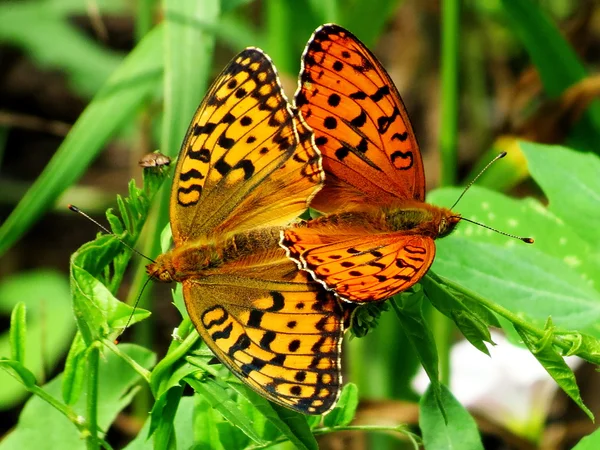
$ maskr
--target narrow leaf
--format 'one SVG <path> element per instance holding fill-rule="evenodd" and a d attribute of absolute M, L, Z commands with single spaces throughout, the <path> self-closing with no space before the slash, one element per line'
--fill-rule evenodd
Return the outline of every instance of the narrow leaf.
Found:
<path fill-rule="evenodd" d="M 514 326 L 525 344 L 535 357 L 566 394 L 586 413 L 591 420 L 594 420 L 594 415 L 584 404 L 579 391 L 574 374 L 570 367 L 566 364 L 562 356 L 557 353 L 550 343 L 553 330 L 551 326 L 547 326 L 547 333 L 548 339 L 542 338 L 542 340 L 538 340 L 533 337 L 525 330 L 517 326 Z"/>
<path fill-rule="evenodd" d="M 9 335 L 11 350 L 11 359 L 25 365 L 26 335 L 27 331 L 26 324 L 26 304 L 20 301 L 12 310 L 10 324 L 10 335 Z"/>

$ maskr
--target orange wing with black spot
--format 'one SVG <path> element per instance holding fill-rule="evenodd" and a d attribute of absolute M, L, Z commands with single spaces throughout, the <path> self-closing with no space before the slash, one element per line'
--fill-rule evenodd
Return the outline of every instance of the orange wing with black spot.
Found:
<path fill-rule="evenodd" d="M 302 127 L 301 119 L 295 116 L 282 90 L 276 70 L 268 56 L 258 49 L 248 48 L 235 57 L 216 79 L 196 112 L 182 145 L 175 173 L 171 195 L 171 222 L 174 241 L 179 244 L 208 236 L 241 231 L 259 226 L 284 226 L 305 210 L 310 199 L 323 183 L 321 156 L 310 135 L 300 140 L 297 127 Z"/>
<path fill-rule="evenodd" d="M 341 390 L 341 345 L 344 328 L 344 317 L 335 296 L 310 279 L 308 274 L 298 271 L 281 249 L 276 249 L 270 257 L 250 258 L 226 265 L 199 280 L 191 279 L 183 281 L 183 291 L 187 310 L 199 333 L 217 357 L 247 384 L 272 401 L 307 414 L 323 414 L 334 406 Z"/>
<path fill-rule="evenodd" d="M 295 261 L 300 268 L 307 271 L 326 288 L 333 291 L 344 300 L 355 302 L 367 302 L 384 300 L 407 289 L 419 281 L 431 266 L 435 256 L 435 245 L 433 239 L 420 235 L 409 235 L 401 233 L 389 233 L 371 234 L 361 228 L 350 228 L 341 224 L 337 226 L 328 225 L 326 229 L 318 226 L 313 228 L 301 226 L 282 231 L 281 245 L 286 249 L 288 257 Z"/>
<path fill-rule="evenodd" d="M 308 43 L 304 53 L 298 91 L 295 98 L 296 107 L 300 109 L 310 127 L 314 130 L 316 143 L 323 155 L 323 164 L 326 174 L 325 188 L 314 199 L 312 206 L 324 212 L 329 212 L 345 207 L 349 203 L 369 202 L 379 204 L 389 204 L 390 199 L 413 199 L 425 201 L 425 178 L 420 150 L 404 105 L 398 92 L 386 71 L 371 52 L 350 32 L 337 25 L 327 24 L 317 29 Z"/>

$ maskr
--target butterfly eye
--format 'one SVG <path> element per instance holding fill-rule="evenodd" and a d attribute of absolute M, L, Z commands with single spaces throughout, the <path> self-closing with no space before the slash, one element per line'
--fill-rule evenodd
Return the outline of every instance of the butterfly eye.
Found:
<path fill-rule="evenodd" d="M 173 281 L 171 276 L 169 272 L 165 270 L 166 271 L 162 271 L 159 275 L 159 279 L 163 282 L 167 282 L 168 283 Z"/>

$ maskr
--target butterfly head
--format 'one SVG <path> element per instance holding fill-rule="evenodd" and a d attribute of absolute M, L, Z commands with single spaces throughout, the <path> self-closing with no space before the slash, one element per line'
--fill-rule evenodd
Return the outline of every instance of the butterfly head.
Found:
<path fill-rule="evenodd" d="M 158 281 L 168 283 L 174 280 L 173 274 L 174 270 L 172 262 L 169 258 L 164 258 L 165 255 L 160 255 L 155 262 L 147 265 L 146 270 L 149 276 L 154 279 Z"/>
<path fill-rule="evenodd" d="M 438 237 L 444 237 L 450 234 L 455 228 L 458 223 L 461 219 L 460 214 L 453 213 L 450 209 L 443 209 L 439 223 L 438 228 Z"/>

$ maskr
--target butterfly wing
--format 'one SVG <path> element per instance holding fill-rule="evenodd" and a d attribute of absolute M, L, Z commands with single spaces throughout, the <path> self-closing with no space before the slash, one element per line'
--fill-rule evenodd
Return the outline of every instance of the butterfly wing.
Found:
<path fill-rule="evenodd" d="M 215 81 L 195 114 L 182 145 L 173 182 L 171 197 L 171 223 L 174 240 L 177 245 L 210 234 L 217 234 L 256 226 L 279 225 L 287 224 L 307 207 L 307 197 L 313 195 L 322 183 L 320 154 L 309 138 L 300 143 L 293 113 L 282 91 L 276 71 L 270 59 L 260 49 L 248 48 L 233 59 Z M 279 187 L 279 195 L 273 195 L 275 187 Z M 288 197 L 281 195 L 282 188 Z"/>
<path fill-rule="evenodd" d="M 307 414 L 321 414 L 330 410 L 338 398 L 341 385 L 340 353 L 343 330 L 343 317 L 336 298 L 319 284 L 309 280 L 309 275 L 298 270 L 281 249 L 276 249 L 277 258 L 267 261 L 263 258 L 247 259 L 220 268 L 219 272 L 205 276 L 200 282 L 191 278 L 183 282 L 183 291 L 187 310 L 200 335 L 215 354 L 231 371 L 260 394 L 277 403 Z"/>
<path fill-rule="evenodd" d="M 334 226 L 330 224 L 326 227 L 304 228 L 303 226 L 282 231 L 281 245 L 286 249 L 288 256 L 296 262 L 300 268 L 307 271 L 328 289 L 333 290 L 344 300 L 355 302 L 364 302 L 384 300 L 410 287 L 420 280 L 432 264 L 435 254 L 434 240 L 427 236 L 396 233 L 386 233 L 374 234 L 369 230 L 358 228 L 349 228 L 343 225 Z"/>
<path fill-rule="evenodd" d="M 425 179 L 420 151 L 404 105 L 398 92 L 386 71 L 371 52 L 350 32 L 337 25 L 327 24 L 317 29 L 305 49 L 298 90 L 295 99 L 296 107 L 300 109 L 310 127 L 314 130 L 316 143 L 323 155 L 323 165 L 327 175 L 326 185 L 311 205 L 324 212 L 330 212 L 345 206 L 350 202 L 366 202 L 388 205 L 390 198 L 425 200 Z"/>

